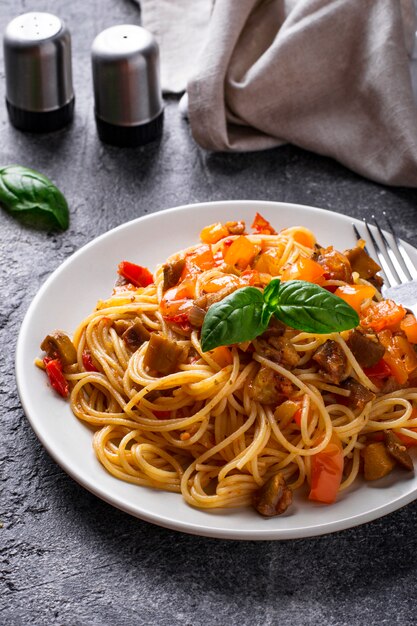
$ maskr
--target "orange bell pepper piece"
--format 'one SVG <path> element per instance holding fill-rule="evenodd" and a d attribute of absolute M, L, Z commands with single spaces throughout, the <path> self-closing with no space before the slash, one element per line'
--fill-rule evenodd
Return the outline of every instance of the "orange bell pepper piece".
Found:
<path fill-rule="evenodd" d="M 208 244 L 212 244 L 216 243 L 221 239 L 228 236 L 229 232 L 226 226 L 220 222 L 215 223 L 204 227 L 200 233 L 200 238 L 203 243 Z"/>
<path fill-rule="evenodd" d="M 314 248 L 315 242 L 315 238 L 313 234 L 309 232 L 303 231 L 305 230 L 299 230 L 301 231 L 296 231 L 293 235 L 294 241 L 306 247 L 310 248 Z"/>
<path fill-rule="evenodd" d="M 402 321 L 400 323 L 400 329 L 404 331 L 406 335 L 409 342 L 417 345 L 417 321 L 416 317 L 412 314 L 406 314 Z"/>
<path fill-rule="evenodd" d="M 284 248 L 283 244 L 278 246 L 266 248 L 259 256 L 256 260 L 254 267 L 258 272 L 270 274 L 272 276 L 278 276 L 280 272 L 281 268 L 281 261 Z"/>
<path fill-rule="evenodd" d="M 220 346 L 213 350 L 210 354 L 213 359 L 219 366 L 223 368 L 233 363 L 233 358 L 231 350 L 226 346 Z"/>
<path fill-rule="evenodd" d="M 353 285 L 348 284 L 338 287 L 334 293 L 346 302 L 359 313 L 360 313 L 362 303 L 367 299 L 371 298 L 375 295 L 376 291 L 375 287 L 364 285 Z"/>
<path fill-rule="evenodd" d="M 235 266 L 242 270 L 246 269 L 253 260 L 256 254 L 256 249 L 253 243 L 246 237 L 242 235 L 235 239 L 224 254 L 224 259 L 225 263 Z"/>
<path fill-rule="evenodd" d="M 324 273 L 324 269 L 322 266 L 312 259 L 304 257 L 299 257 L 297 261 L 286 268 L 282 274 L 281 279 L 282 281 L 297 280 L 302 280 L 314 283 L 320 284 L 322 278 Z"/>
<path fill-rule="evenodd" d="M 389 366 L 393 375 L 399 384 L 405 384 L 409 376 L 417 367 L 417 356 L 412 346 L 404 336 L 392 335 L 391 331 L 387 329 L 382 331 L 377 334 L 379 340 L 386 349 L 383 359 Z"/>

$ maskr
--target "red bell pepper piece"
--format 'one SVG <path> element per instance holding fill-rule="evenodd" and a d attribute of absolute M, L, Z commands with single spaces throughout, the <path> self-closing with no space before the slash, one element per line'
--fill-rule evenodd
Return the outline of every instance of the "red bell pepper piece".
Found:
<path fill-rule="evenodd" d="M 62 363 L 58 358 L 54 359 L 46 356 L 43 360 L 45 366 L 45 370 L 48 376 L 50 384 L 55 390 L 59 394 L 64 398 L 68 397 L 69 391 L 69 385 L 63 374 L 62 369 Z"/>
<path fill-rule="evenodd" d="M 99 371 L 94 364 L 92 358 L 91 354 L 89 350 L 84 350 L 82 354 L 82 359 L 83 365 L 86 371 L 93 372 L 97 372 Z"/>
<path fill-rule="evenodd" d="M 146 287 L 154 282 L 153 277 L 150 271 L 146 268 L 135 264 L 128 261 L 122 261 L 118 266 L 118 273 L 131 283 L 137 287 Z"/>
<path fill-rule="evenodd" d="M 382 358 L 379 362 L 374 365 L 370 367 L 364 368 L 363 370 L 366 376 L 370 378 L 383 379 L 388 377 L 392 375 L 391 369 L 384 359 Z"/>

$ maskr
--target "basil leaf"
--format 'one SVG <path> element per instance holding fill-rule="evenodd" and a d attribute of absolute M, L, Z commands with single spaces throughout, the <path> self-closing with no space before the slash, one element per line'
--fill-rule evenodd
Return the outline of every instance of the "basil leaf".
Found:
<path fill-rule="evenodd" d="M 60 190 L 45 176 L 34 170 L 18 165 L 12 165 L 0 168 L 0 202 L 6 210 L 12 213 L 35 215 L 40 214 L 50 219 L 62 229 L 68 228 L 69 222 L 69 212 L 67 202 Z"/>
<path fill-rule="evenodd" d="M 214 349 L 215 347 L 248 341 L 256 337 L 268 327 L 262 321 L 262 313 L 264 301 L 262 292 L 253 287 L 244 287 L 237 290 L 211 306 L 208 310 L 203 323 L 201 334 L 201 345 L 204 352 Z"/>
<path fill-rule="evenodd" d="M 343 300 L 318 285 L 305 281 L 295 280 L 281 283 L 279 291 L 279 304 L 274 314 L 280 320 L 293 328 L 307 332 L 324 334 L 346 330 L 356 327 L 359 323 L 359 317 L 356 311 Z"/>
<path fill-rule="evenodd" d="M 271 280 L 265 288 L 263 294 L 264 304 L 262 314 L 262 323 L 267 327 L 269 323 L 271 317 L 278 305 L 279 301 L 279 293 L 280 279 L 276 278 Z"/>

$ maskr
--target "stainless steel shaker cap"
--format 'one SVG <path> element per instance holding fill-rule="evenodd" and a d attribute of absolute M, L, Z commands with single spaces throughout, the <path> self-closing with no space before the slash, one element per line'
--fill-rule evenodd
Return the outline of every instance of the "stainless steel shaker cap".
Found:
<path fill-rule="evenodd" d="M 163 113 L 163 105 L 160 85 L 159 54 L 158 44 L 152 34 L 144 28 L 134 25 L 117 25 L 102 31 L 95 39 L 92 46 L 92 65 L 94 89 L 96 122 L 100 139 L 108 143 L 123 146 L 131 146 L 140 145 L 159 137 L 162 131 Z"/>
<path fill-rule="evenodd" d="M 41 132 L 55 130 L 72 120 L 73 115 L 74 97 L 72 82 L 71 53 L 71 40 L 69 31 L 61 19 L 54 15 L 42 12 L 30 12 L 16 17 L 7 25 L 4 37 L 4 50 L 6 81 L 6 101 L 11 122 L 20 129 Z"/>

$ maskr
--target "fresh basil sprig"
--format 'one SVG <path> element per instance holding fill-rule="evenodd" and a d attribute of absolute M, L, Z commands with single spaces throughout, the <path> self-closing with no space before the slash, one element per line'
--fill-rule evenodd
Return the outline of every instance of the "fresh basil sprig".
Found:
<path fill-rule="evenodd" d="M 29 215 L 42 215 L 50 219 L 63 230 L 69 227 L 69 212 L 67 202 L 63 194 L 47 177 L 36 171 L 19 165 L 12 165 L 0 168 L 0 203 L 8 212 Z"/>
<path fill-rule="evenodd" d="M 209 308 L 205 317 L 201 333 L 201 343 L 204 353 L 222 345 L 229 345 L 254 339 L 266 330 L 273 315 L 290 327 L 306 332 L 324 334 L 346 330 L 356 327 L 359 323 L 359 317 L 356 311 L 342 299 L 317 285 L 306 281 L 293 280 L 282 283 L 277 277 L 267 285 L 263 292 L 253 287 L 244 287 L 234 292 Z"/>

